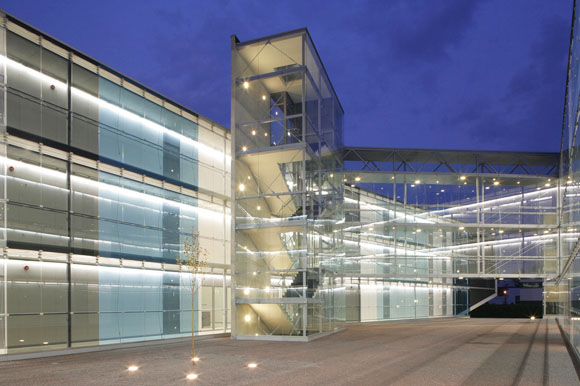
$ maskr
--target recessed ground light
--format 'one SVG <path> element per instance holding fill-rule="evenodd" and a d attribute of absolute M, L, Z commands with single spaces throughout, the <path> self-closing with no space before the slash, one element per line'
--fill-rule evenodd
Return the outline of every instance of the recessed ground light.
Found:
<path fill-rule="evenodd" d="M 19 340 L 20 344 L 21 343 L 25 341 L 22 339 Z"/>
<path fill-rule="evenodd" d="M 198 362 L 200 359 L 200 358 L 196 356 L 192 358 L 193 363 L 194 362 Z"/>
<path fill-rule="evenodd" d="M 128 367 L 127 370 L 133 372 L 137 371 L 139 368 L 139 367 L 135 365 L 132 365 Z"/>
<path fill-rule="evenodd" d="M 44 341 L 46 342 L 42 342 L 43 345 L 46 345 L 50 342 Z"/>
<path fill-rule="evenodd" d="M 535 320 L 536 319 L 535 316 L 531 316 L 530 318 L 531 320 Z"/>
<path fill-rule="evenodd" d="M 256 368 L 257 366 L 257 364 L 255 363 L 250 363 L 246 366 L 248 366 L 248 368 Z"/>
<path fill-rule="evenodd" d="M 198 375 L 194 373 L 191 373 L 186 376 L 186 379 L 191 380 L 197 379 L 198 377 Z"/>

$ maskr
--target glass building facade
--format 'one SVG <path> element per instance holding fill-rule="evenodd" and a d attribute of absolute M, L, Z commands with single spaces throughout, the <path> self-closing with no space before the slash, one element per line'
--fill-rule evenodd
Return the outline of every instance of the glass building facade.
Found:
<path fill-rule="evenodd" d="M 558 209 L 561 217 L 560 262 L 558 274 L 545 283 L 545 306 L 547 314 L 554 315 L 576 351 L 577 356 L 580 352 L 580 259 L 578 255 L 580 250 L 580 168 L 579 141 L 577 137 L 578 129 L 580 86 L 579 71 L 580 49 L 578 45 L 580 41 L 580 32 L 578 8 L 574 6 L 568 68 L 562 133 L 560 173 L 562 186 L 561 191 L 561 205 Z"/>
<path fill-rule="evenodd" d="M 195 294 L 194 320 L 196 334 L 229 331 L 230 223 L 229 194 L 230 180 L 229 131 L 213 122 L 177 104 L 6 15 L 0 15 L 0 151 L 1 239 L 3 255 L 0 261 L 0 352 L 5 354 L 186 336 L 191 334 L 191 275 L 180 270 L 176 263 L 185 238 L 199 231 L 200 244 L 209 250 L 208 265 L 202 276 L 201 287 Z"/>
<path fill-rule="evenodd" d="M 545 313 L 557 316 L 576 345 L 580 345 L 578 330 L 579 236 L 577 128 L 578 106 L 577 45 L 571 45 L 562 153 L 531 153 L 347 147 L 343 143 L 344 112 L 308 31 L 303 29 L 244 42 L 231 38 L 231 131 L 6 14 L 0 14 L 0 242 L 0 354 L 13 354 L 190 336 L 193 316 L 195 334 L 230 333 L 236 339 L 307 341 L 342 329 L 347 323 L 469 315 L 470 311 L 496 296 L 496 280 L 503 278 L 538 278 L 546 280 Z M 209 260 L 192 302 L 191 275 L 182 271 L 175 261 L 183 252 L 184 239 L 197 232 Z"/>
<path fill-rule="evenodd" d="M 233 131 L 232 152 L 235 156 L 233 191 L 234 199 L 234 275 L 233 334 L 238 338 L 259 338 L 277 336 L 302 341 L 341 328 L 345 321 L 345 299 L 343 267 L 344 250 L 340 223 L 344 223 L 342 169 L 339 150 L 342 146 L 342 125 L 343 111 L 307 30 L 300 30 L 243 43 L 232 37 L 232 122 Z"/>

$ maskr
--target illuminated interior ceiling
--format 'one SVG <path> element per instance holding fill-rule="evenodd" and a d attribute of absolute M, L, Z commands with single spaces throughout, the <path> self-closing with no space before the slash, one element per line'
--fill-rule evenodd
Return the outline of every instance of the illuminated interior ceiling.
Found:
<path fill-rule="evenodd" d="M 242 59 L 246 62 L 247 66 L 240 76 L 241 78 L 245 78 L 253 76 L 257 74 L 266 74 L 297 67 L 302 65 L 302 34 L 292 38 L 287 38 L 283 40 L 278 40 L 268 41 L 242 47 L 238 52 Z M 276 76 L 262 79 L 261 83 L 269 94 L 273 94 L 285 90 L 293 100 L 297 101 L 302 99 L 302 82 L 290 75 L 284 76 Z"/>

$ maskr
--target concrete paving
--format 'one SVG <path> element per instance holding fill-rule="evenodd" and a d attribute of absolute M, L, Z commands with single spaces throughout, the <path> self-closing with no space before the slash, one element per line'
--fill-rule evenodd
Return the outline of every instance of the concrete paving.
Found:
<path fill-rule="evenodd" d="M 195 366 L 190 365 L 190 346 L 186 343 L 171 343 L 161 346 L 152 346 L 0 363 L 0 385 L 172 385 L 189 384 L 214 385 L 505 385 L 580 385 L 577 375 L 554 320 L 494 319 L 479 319 L 457 318 L 414 321 L 387 322 L 349 326 L 345 331 L 308 343 L 294 343 L 235 341 L 228 338 L 219 338 L 202 341 L 196 345 L 201 361 Z M 185 376 L 193 371 L 200 376 L 195 380 L 186 380 Z M 140 366 L 137 372 L 126 371 L 129 365 Z M 252 361 L 259 366 L 252 369 L 246 366 Z"/>

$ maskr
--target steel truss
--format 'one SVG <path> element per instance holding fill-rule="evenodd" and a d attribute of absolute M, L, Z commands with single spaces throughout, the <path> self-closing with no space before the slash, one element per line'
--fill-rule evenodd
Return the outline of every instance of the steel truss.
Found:
<path fill-rule="evenodd" d="M 507 175 L 523 175 L 539 177 L 557 177 L 559 172 L 560 153 L 546 152 L 519 152 L 497 151 L 474 151 L 452 150 L 420 149 L 379 148 L 365 147 L 346 147 L 342 149 L 346 170 L 355 170 L 391 172 L 410 172 L 415 173 L 422 172 L 459 174 L 457 173 Z"/>

